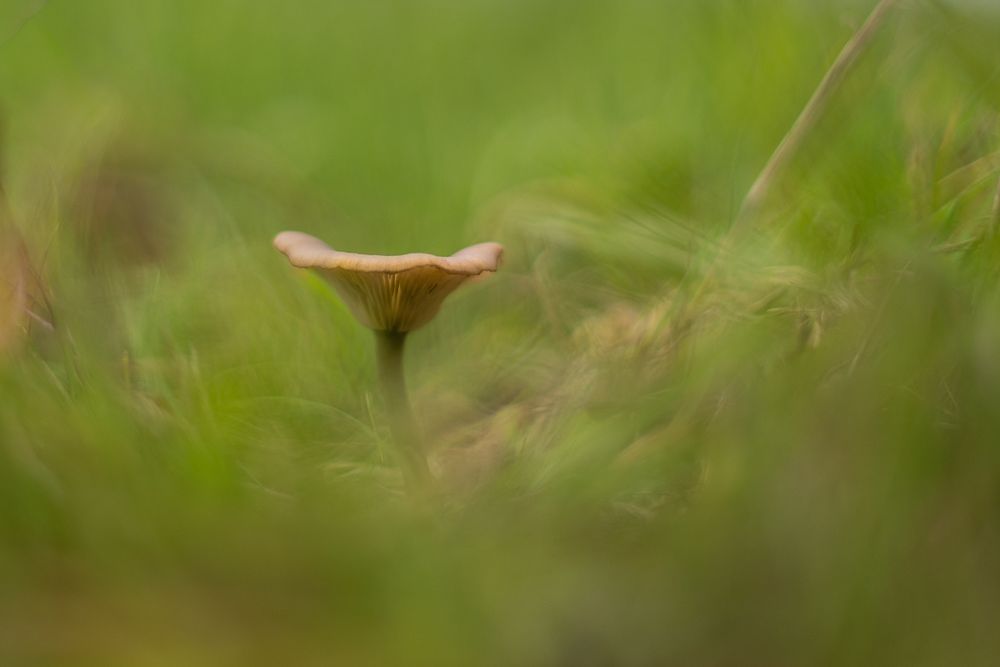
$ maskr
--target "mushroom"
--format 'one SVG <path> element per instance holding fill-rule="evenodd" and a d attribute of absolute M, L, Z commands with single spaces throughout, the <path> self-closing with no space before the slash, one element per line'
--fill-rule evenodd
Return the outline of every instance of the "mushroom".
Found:
<path fill-rule="evenodd" d="M 404 344 L 408 334 L 430 322 L 438 312 L 444 299 L 466 281 L 498 269 L 504 248 L 496 243 L 482 243 L 465 248 L 447 258 L 419 252 L 396 256 L 369 255 L 337 251 L 315 237 L 300 232 L 286 231 L 277 235 L 273 244 L 295 267 L 314 269 L 331 284 L 357 319 L 375 333 L 378 377 L 389 414 L 390 427 L 409 485 L 416 490 L 426 487 L 432 478 L 408 398 L 403 367 Z"/>

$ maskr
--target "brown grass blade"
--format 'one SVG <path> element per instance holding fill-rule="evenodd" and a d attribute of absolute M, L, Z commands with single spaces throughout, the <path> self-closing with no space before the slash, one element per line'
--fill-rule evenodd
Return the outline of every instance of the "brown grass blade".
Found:
<path fill-rule="evenodd" d="M 897 0 L 880 0 L 865 22 L 846 44 L 791 127 L 775 150 L 749 190 L 741 205 L 735 224 L 742 224 L 754 218 L 768 197 L 775 183 L 784 172 L 826 110 L 832 97 L 871 42 Z"/>

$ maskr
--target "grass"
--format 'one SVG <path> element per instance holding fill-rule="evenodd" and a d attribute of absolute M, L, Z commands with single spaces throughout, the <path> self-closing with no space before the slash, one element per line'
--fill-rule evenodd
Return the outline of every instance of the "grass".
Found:
<path fill-rule="evenodd" d="M 1000 298 L 994 200 L 1000 173 L 1000 17 L 972 4 L 901 0 L 804 141 L 751 224 L 728 236 L 743 197 L 873 2 L 597 1 L 275 3 L 95 0 L 87 3 L 0 3 L 0 65 L 4 182 L 11 210 L 3 222 L 0 279 L 22 290 L 0 292 L 0 662 L 5 665 L 887 665 L 991 665 L 1000 610 L 1000 437 Z M 451 297 L 434 323 L 410 337 L 408 380 L 443 492 L 433 512 L 412 508 L 392 458 L 368 334 L 316 277 L 293 271 L 269 243 L 281 229 L 301 229 L 351 251 L 448 253 L 473 241 L 498 240 L 508 249 L 502 272 Z"/>

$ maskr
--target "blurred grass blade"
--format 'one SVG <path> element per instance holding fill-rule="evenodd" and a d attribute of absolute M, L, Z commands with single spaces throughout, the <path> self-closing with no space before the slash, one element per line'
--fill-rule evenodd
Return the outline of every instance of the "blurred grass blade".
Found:
<path fill-rule="evenodd" d="M 830 101 L 853 67 L 869 45 L 897 0 L 880 0 L 865 22 L 846 44 L 787 133 L 783 138 L 750 188 L 740 207 L 735 224 L 743 224 L 753 219 L 767 199 L 775 183 L 782 175 L 799 151 L 810 133 L 825 112 Z"/>

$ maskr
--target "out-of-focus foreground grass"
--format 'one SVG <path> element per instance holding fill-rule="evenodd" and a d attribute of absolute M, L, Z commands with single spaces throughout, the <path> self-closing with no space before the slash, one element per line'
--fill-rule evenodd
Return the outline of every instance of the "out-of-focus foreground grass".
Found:
<path fill-rule="evenodd" d="M 742 196 L 870 4 L 808 0 L 535 0 L 294 2 L 160 0 L 33 3 L 0 2 L 0 104 L 4 121 L 3 178 L 9 205 L 0 226 L 0 664 L 7 665 L 992 665 L 1000 649 L 1000 237 L 990 204 L 1000 176 L 1000 19 L 986 9 L 922 0 L 903 0 L 751 227 L 723 243 Z M 309 231 L 346 250 L 449 253 L 469 242 L 498 239 L 508 248 L 502 272 L 453 296 L 434 323 L 412 336 L 408 379 L 443 490 L 436 508 L 415 511 L 402 493 L 374 383 L 370 337 L 316 278 L 292 270 L 269 242 L 281 228 Z"/>

